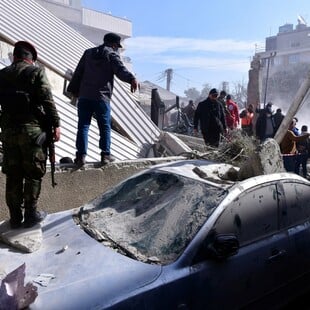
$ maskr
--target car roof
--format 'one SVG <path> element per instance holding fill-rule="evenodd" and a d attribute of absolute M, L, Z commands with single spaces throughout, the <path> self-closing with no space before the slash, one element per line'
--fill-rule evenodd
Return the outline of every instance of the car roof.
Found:
<path fill-rule="evenodd" d="M 282 172 L 256 176 L 241 181 L 233 180 L 229 180 L 227 176 L 227 171 L 233 169 L 237 172 L 240 168 L 229 164 L 223 163 L 218 163 L 207 160 L 182 160 L 178 161 L 175 161 L 154 166 L 152 169 L 164 172 L 168 172 L 198 180 L 198 181 L 208 183 L 214 186 L 226 189 L 236 186 L 246 188 L 250 188 L 256 185 L 274 181 L 287 180 L 294 182 L 301 182 L 310 185 L 309 181 L 294 173 Z"/>

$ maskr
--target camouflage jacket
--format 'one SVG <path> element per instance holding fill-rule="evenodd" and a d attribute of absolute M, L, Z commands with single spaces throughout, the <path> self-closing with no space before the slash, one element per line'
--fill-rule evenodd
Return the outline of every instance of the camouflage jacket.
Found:
<path fill-rule="evenodd" d="M 52 127 L 57 128 L 60 124 L 60 119 L 54 102 L 49 83 L 43 68 L 36 67 L 22 60 L 13 63 L 0 71 L 0 101 L 2 113 L 1 114 L 1 126 L 2 130 L 23 125 L 27 125 L 42 126 L 40 116 L 45 114 L 45 118 Z M 31 108 L 28 112 L 23 111 L 23 108 L 16 108 L 14 112 L 14 99 L 10 99 L 9 94 L 2 95 L 12 86 L 19 90 L 29 94 L 29 105 Z M 4 108 L 4 106 L 12 106 L 14 113 L 8 112 Z"/>

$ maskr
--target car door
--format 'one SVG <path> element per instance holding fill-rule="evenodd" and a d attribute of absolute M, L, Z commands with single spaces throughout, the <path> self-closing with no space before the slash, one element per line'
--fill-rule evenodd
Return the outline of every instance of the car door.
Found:
<path fill-rule="evenodd" d="M 264 186 L 259 186 L 243 193 L 228 206 L 217 219 L 211 231 L 220 234 L 234 234 L 239 238 L 240 246 L 239 253 L 224 260 L 205 259 L 194 264 L 191 269 L 191 276 L 194 294 L 191 309 L 238 309 L 245 306 L 252 308 L 259 302 L 262 307 L 265 303 L 270 306 L 273 302 L 278 303 L 267 295 L 277 290 L 286 280 L 285 271 L 289 264 L 287 253 L 288 242 L 286 234 L 278 230 L 279 223 L 278 219 L 279 205 L 276 184 L 268 184 Z"/>
<path fill-rule="evenodd" d="M 303 281 L 305 276 L 309 276 L 310 270 L 310 187 L 307 183 L 293 182 L 282 182 L 279 187 L 285 198 L 285 203 L 283 203 L 281 210 L 281 227 L 288 235 L 290 247 L 288 252 L 291 262 L 290 267 L 286 272 L 290 274 L 291 282 L 297 282 L 294 284 L 303 287 Z"/>

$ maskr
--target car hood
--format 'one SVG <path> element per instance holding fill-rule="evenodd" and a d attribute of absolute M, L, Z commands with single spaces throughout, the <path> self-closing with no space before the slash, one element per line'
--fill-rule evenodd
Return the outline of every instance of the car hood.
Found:
<path fill-rule="evenodd" d="M 25 283 L 32 282 L 38 289 L 38 296 L 29 309 L 104 309 L 129 295 L 133 291 L 154 281 L 161 273 L 161 266 L 148 264 L 137 261 L 120 254 L 98 242 L 83 231 L 72 219 L 72 211 L 64 211 L 47 216 L 42 225 L 43 239 L 40 249 L 35 252 L 27 254 L 15 252 L 11 248 L 1 245 L 0 250 L 0 270 L 7 274 L 25 263 Z M 45 281 L 44 287 L 36 282 L 40 276 L 47 277 L 50 281 Z"/>

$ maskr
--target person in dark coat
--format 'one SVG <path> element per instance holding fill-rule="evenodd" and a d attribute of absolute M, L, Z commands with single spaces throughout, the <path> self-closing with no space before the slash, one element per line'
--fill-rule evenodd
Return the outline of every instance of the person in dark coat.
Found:
<path fill-rule="evenodd" d="M 127 70 L 118 53 L 118 49 L 122 47 L 120 43 L 121 37 L 114 33 L 107 33 L 104 37 L 104 41 L 102 45 L 92 48 L 86 50 L 81 58 L 68 86 L 67 91 L 77 98 L 78 96 L 78 128 L 76 142 L 77 153 L 74 163 L 79 167 L 84 166 L 88 145 L 88 132 L 93 114 L 95 114 L 99 129 L 100 136 L 99 147 L 101 150 L 101 164 L 106 164 L 113 161 L 110 151 L 111 137 L 111 111 L 110 102 L 112 95 L 115 74 L 121 80 L 131 85 L 131 91 L 135 92 L 138 87 L 138 82 L 133 74 Z"/>
<path fill-rule="evenodd" d="M 224 110 L 221 104 L 217 99 L 218 95 L 218 91 L 214 88 L 210 90 L 209 95 L 207 99 L 199 103 L 195 112 L 194 117 L 194 134 L 198 134 L 198 126 L 199 126 L 204 139 L 206 145 L 210 145 L 218 148 L 219 144 L 221 135 L 226 133 L 227 129 Z"/>
<path fill-rule="evenodd" d="M 276 111 L 276 113 L 274 115 L 275 130 L 275 134 L 276 133 L 280 126 L 285 116 L 282 112 L 282 111 L 279 107 Z"/>
<path fill-rule="evenodd" d="M 265 139 L 269 138 L 273 138 L 275 133 L 275 125 L 272 108 L 272 104 L 273 103 L 269 102 L 264 109 L 258 110 L 256 111 L 260 114 L 259 115 L 256 122 L 256 135 L 262 143 Z"/>

